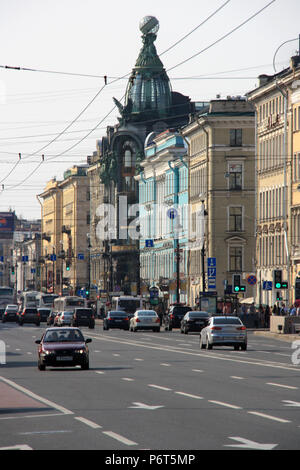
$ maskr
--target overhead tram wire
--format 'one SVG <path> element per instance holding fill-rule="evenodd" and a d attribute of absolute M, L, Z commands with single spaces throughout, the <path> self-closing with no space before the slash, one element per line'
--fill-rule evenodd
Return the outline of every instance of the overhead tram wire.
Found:
<path fill-rule="evenodd" d="M 244 21 L 227 33 L 200 51 L 172 67 L 171 67 L 166 71 L 168 72 L 186 63 L 209 49 L 220 42 L 225 39 L 239 29 L 250 21 L 261 13 L 266 9 L 272 4 L 276 2 L 276 0 L 271 0 L 269 3 L 252 15 Z"/>

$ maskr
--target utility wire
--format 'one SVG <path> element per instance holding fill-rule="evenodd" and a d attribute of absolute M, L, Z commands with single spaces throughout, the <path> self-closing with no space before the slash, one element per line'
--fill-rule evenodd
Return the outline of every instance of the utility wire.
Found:
<path fill-rule="evenodd" d="M 203 53 L 229 36 L 246 24 L 261 13 L 272 4 L 277 0 L 273 0 L 270 2 L 261 9 L 247 19 L 236 27 L 215 41 L 205 48 L 190 57 L 170 68 L 166 71 L 168 72 L 184 64 Z"/>

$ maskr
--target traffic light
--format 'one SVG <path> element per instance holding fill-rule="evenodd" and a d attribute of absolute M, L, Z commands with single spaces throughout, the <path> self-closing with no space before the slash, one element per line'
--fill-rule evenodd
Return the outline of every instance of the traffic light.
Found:
<path fill-rule="evenodd" d="M 241 278 L 240 274 L 234 274 L 233 277 L 233 287 L 234 293 L 243 292 L 247 291 L 244 285 L 241 285 Z"/>
<path fill-rule="evenodd" d="M 274 270 L 274 283 L 275 289 L 279 289 L 283 288 L 282 285 L 282 270 Z M 286 286 L 285 288 L 287 288 Z"/>
<path fill-rule="evenodd" d="M 85 293 L 87 299 L 89 299 L 89 290 L 90 289 L 86 288 Z"/>
<path fill-rule="evenodd" d="M 282 281 L 281 286 L 282 289 L 288 289 L 288 282 L 286 281 Z"/>
<path fill-rule="evenodd" d="M 70 261 L 66 261 L 66 271 L 70 271 Z"/>
<path fill-rule="evenodd" d="M 15 273 L 15 267 L 13 266 L 11 266 L 11 274 L 14 275 Z"/>

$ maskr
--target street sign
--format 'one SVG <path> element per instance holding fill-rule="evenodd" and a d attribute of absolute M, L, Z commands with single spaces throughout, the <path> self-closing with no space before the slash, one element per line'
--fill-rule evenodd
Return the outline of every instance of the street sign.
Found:
<path fill-rule="evenodd" d="M 207 263 L 208 267 L 216 267 L 216 258 L 214 257 L 209 257 L 211 258 L 207 258 Z"/>
<path fill-rule="evenodd" d="M 51 254 L 50 257 L 51 262 L 52 261 L 56 261 L 56 254 Z"/>
<path fill-rule="evenodd" d="M 77 257 L 79 261 L 80 260 L 84 260 L 84 254 L 82 253 L 78 253 Z"/>
<path fill-rule="evenodd" d="M 177 210 L 173 208 L 169 208 L 171 209 L 168 209 L 167 214 L 167 216 L 171 219 L 175 219 L 177 215 Z"/>
<path fill-rule="evenodd" d="M 154 246 L 154 242 L 153 239 L 146 239 L 145 242 L 145 246 L 149 248 Z"/>
<path fill-rule="evenodd" d="M 263 281 L 263 290 L 271 291 L 273 287 L 273 282 L 271 281 Z"/>
<path fill-rule="evenodd" d="M 247 277 L 247 281 L 249 285 L 255 285 L 257 283 L 257 279 L 255 275 L 250 275 Z"/>
<path fill-rule="evenodd" d="M 207 258 L 207 265 L 208 285 L 208 289 L 216 289 L 216 258 Z"/>

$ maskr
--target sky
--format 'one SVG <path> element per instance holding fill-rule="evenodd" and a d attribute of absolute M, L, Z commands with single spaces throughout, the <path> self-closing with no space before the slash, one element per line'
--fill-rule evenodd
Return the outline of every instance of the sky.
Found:
<path fill-rule="evenodd" d="M 290 57 L 298 53 L 300 28 L 300 0 L 254 0 L 250 2 L 243 0 L 150 0 L 110 1 L 93 0 L 0 0 L 0 211 L 14 210 L 17 216 L 33 220 L 41 217 L 41 207 L 36 196 L 42 193 L 48 181 L 54 177 L 60 181 L 66 169 L 84 162 L 96 149 L 96 141 L 105 135 L 106 126 L 117 124 L 118 110 L 114 107 L 113 96 L 122 102 L 128 79 L 123 77 L 132 71 L 142 45 L 139 23 L 144 16 L 151 15 L 157 18 L 160 26 L 155 45 L 171 81 L 172 89 L 190 97 L 194 101 L 209 101 L 219 95 L 224 99 L 228 96 L 243 96 L 258 85 L 258 75 L 274 73 L 273 58 L 277 72 L 288 66 Z M 7 69 L 3 66 L 27 68 L 35 71 Z M 246 23 L 248 19 L 269 4 L 267 8 Z M 103 76 L 108 76 L 105 87 Z M 245 22 L 241 27 L 230 32 Z"/>

